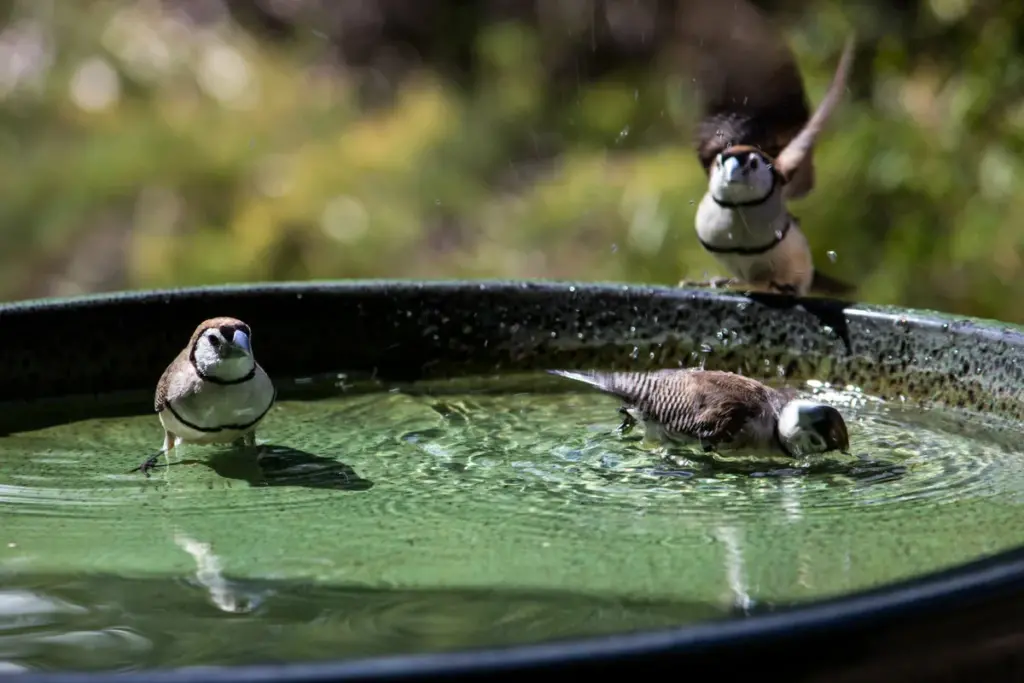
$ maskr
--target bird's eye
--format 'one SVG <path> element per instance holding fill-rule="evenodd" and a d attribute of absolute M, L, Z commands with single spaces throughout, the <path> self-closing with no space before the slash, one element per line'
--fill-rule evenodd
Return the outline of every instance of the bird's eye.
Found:
<path fill-rule="evenodd" d="M 208 336 L 210 344 L 215 348 L 219 346 L 222 340 L 216 335 L 212 334 Z"/>
<path fill-rule="evenodd" d="M 753 171 L 757 169 L 759 165 L 758 161 L 756 157 L 755 157 L 751 159 L 750 163 L 750 167 Z"/>

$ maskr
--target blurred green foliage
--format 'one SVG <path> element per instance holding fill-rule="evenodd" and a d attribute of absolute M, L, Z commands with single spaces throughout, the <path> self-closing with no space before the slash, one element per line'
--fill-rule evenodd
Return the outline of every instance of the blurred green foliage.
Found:
<path fill-rule="evenodd" d="M 695 96 L 662 62 L 612 71 L 558 96 L 546 84 L 543 35 L 524 23 L 492 22 L 473 28 L 472 53 L 479 76 L 467 87 L 425 64 L 402 79 L 387 102 L 366 103 L 351 71 L 324 58 L 325 44 L 315 31 L 288 43 L 268 41 L 227 19 L 195 25 L 155 2 L 11 2 L 1 39 L 0 184 L 0 297 L 7 299 L 102 290 L 264 280 L 370 277 L 434 278 L 529 277 L 669 283 L 721 272 L 693 238 L 693 213 L 707 183 L 689 143 Z M 1006 2 L 976 13 L 965 0 L 938 0 L 921 6 L 907 37 L 893 31 L 869 12 L 846 18 L 835 0 L 819 0 L 803 12 L 785 14 L 786 34 L 797 56 L 813 106 L 819 101 L 831 77 L 848 23 L 855 20 L 865 44 L 858 67 L 861 83 L 834 116 L 816 151 L 818 188 L 794 205 L 824 270 L 861 285 L 859 298 L 1024 322 L 1024 263 L 1024 53 L 1019 46 L 1020 4 Z M 558 155 L 527 152 L 557 137 Z"/>

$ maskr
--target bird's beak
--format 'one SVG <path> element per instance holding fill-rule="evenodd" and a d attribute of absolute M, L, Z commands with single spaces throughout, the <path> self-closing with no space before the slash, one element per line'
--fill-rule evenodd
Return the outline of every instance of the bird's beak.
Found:
<path fill-rule="evenodd" d="M 238 355 L 249 355 L 251 352 L 250 340 L 248 335 L 242 330 L 235 330 L 232 339 L 232 347 L 242 350 Z"/>
<path fill-rule="evenodd" d="M 737 157 L 727 157 L 723 163 L 723 178 L 729 183 L 741 181 L 744 175 L 744 168 L 740 161 Z"/>

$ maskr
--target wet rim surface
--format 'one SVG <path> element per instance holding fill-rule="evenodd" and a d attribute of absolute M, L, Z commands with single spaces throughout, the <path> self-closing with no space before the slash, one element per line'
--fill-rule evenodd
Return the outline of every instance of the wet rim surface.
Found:
<path fill-rule="evenodd" d="M 787 377 L 856 385 L 873 394 L 925 404 L 934 402 L 1021 419 L 1024 409 L 1021 393 L 1024 334 L 1015 326 L 920 311 L 849 305 L 836 301 L 630 285 L 569 283 L 348 281 L 184 289 L 14 303 L 0 306 L 0 401 L 43 407 L 50 399 L 126 392 L 124 411 L 149 411 L 156 378 L 202 318 L 233 315 L 251 324 L 258 360 L 281 385 L 281 398 L 287 398 L 293 378 L 336 372 L 400 381 L 555 368 L 649 368 L 696 364 L 771 377 L 782 367 Z M 892 587 L 773 614 L 661 632 L 485 652 L 422 656 L 340 664 L 292 665 L 99 676 L 127 680 L 321 680 L 468 671 L 479 668 L 534 667 L 572 661 L 690 653 L 717 647 L 749 648 L 751 641 L 850 628 L 944 610 L 1024 582 L 1024 552 L 1017 551 Z M 25 674 L 23 680 L 94 680 L 98 675 Z M 75 417 L 66 413 L 46 411 L 53 422 Z"/>

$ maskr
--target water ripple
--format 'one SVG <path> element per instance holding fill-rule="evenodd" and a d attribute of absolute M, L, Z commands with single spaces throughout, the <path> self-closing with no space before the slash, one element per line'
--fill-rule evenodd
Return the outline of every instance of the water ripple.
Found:
<path fill-rule="evenodd" d="M 158 647 L 163 661 L 193 662 L 219 658 L 202 638 L 183 645 L 180 622 L 169 634 L 120 616 L 136 595 L 84 591 L 81 601 L 40 597 L 61 595 L 68 577 L 107 575 L 166 577 L 190 602 L 183 612 L 201 614 L 228 629 L 238 661 L 261 654 L 244 623 L 277 624 L 289 613 L 273 593 L 246 587 L 258 580 L 295 580 L 301 585 L 341 584 L 375 590 L 372 608 L 360 609 L 359 598 L 323 619 L 323 634 L 344 635 L 365 655 L 376 641 L 415 647 L 454 646 L 466 641 L 467 615 L 407 593 L 391 602 L 393 591 L 457 589 L 504 590 L 573 591 L 612 598 L 679 601 L 742 610 L 763 600 L 790 600 L 847 591 L 961 561 L 1024 541 L 1019 521 L 1024 503 L 1024 459 L 1020 458 L 1019 427 L 951 412 L 925 412 L 845 391 L 817 390 L 825 399 L 841 405 L 850 427 L 852 452 L 794 461 L 779 458 L 737 459 L 665 450 L 618 432 L 617 401 L 591 392 L 472 392 L 393 391 L 277 405 L 261 430 L 258 450 L 184 447 L 149 479 L 129 473 L 161 439 L 156 416 L 92 420 L 0 437 L 0 577 L 51 576 L 53 584 L 0 592 L 0 667 L 59 661 L 88 647 L 124 654 L 106 659 L 116 668 L 145 660 Z M 616 607 L 590 604 L 564 612 L 537 602 L 483 602 L 466 607 L 505 641 L 530 629 L 571 632 L 592 619 L 624 623 Z M 163 593 L 140 594 L 135 614 L 168 610 Z M 301 624 L 320 618 L 303 602 Z M 304 653 L 310 634 L 292 642 Z"/>

